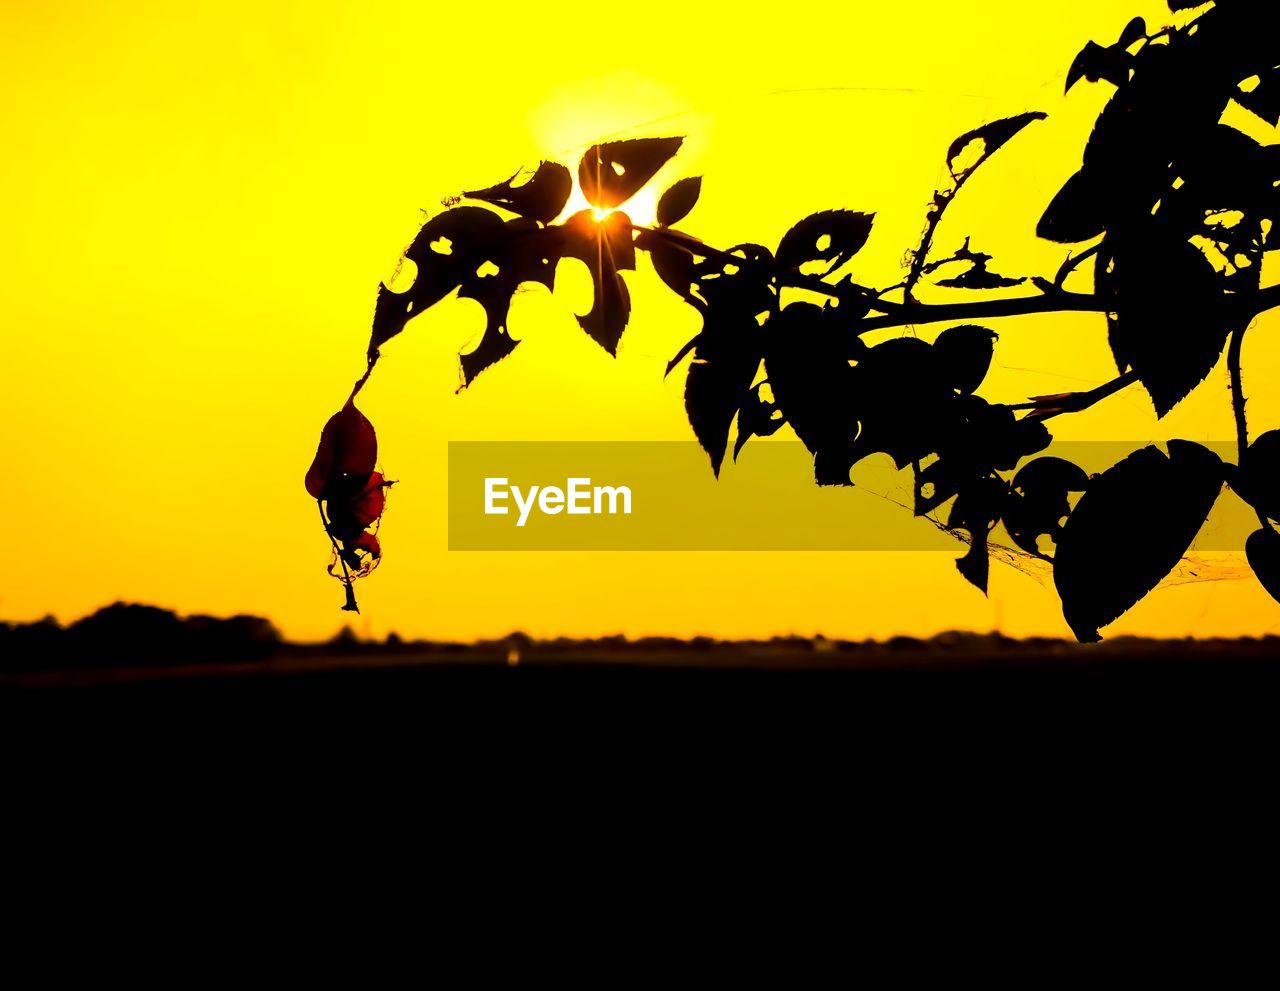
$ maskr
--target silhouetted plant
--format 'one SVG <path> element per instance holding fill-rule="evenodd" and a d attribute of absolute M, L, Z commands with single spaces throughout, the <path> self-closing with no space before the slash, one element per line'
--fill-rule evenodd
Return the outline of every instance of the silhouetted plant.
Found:
<path fill-rule="evenodd" d="M 318 500 L 352 610 L 351 583 L 375 564 L 380 552 L 374 533 L 387 483 L 377 471 L 373 429 L 352 403 L 387 342 L 419 314 L 452 293 L 479 301 L 488 320 L 477 347 L 460 356 L 462 388 L 517 347 L 506 325 L 512 296 L 527 281 L 552 287 L 560 259 L 579 258 L 591 273 L 595 304 L 578 323 L 612 355 L 631 317 L 629 296 L 620 272 L 635 269 L 636 250 L 647 251 L 662 282 L 702 315 L 702 330 L 671 360 L 667 372 L 691 356 L 684 394 L 690 425 L 718 475 L 735 421 L 734 458 L 751 437 L 771 435 L 787 422 L 812 454 L 818 484 L 849 485 L 852 466 L 879 452 L 915 473 L 915 513 L 929 514 L 951 502 L 945 525 L 970 544 L 957 568 L 975 586 L 987 590 L 989 533 L 1002 521 L 1018 548 L 1052 563 L 1067 622 L 1081 640 L 1089 640 L 1155 587 L 1183 557 L 1226 482 L 1256 509 L 1261 527 L 1248 541 L 1247 556 L 1266 589 L 1280 599 L 1280 538 L 1270 522 L 1280 517 L 1280 431 L 1249 441 L 1240 369 L 1242 341 L 1251 319 L 1280 302 L 1280 287 L 1261 287 L 1260 271 L 1280 209 L 1280 148 L 1263 145 L 1223 121 L 1231 103 L 1280 125 L 1280 54 L 1265 6 L 1249 0 L 1219 0 L 1210 7 L 1169 0 L 1179 23 L 1154 31 L 1135 18 L 1112 45 L 1088 44 L 1067 72 L 1067 90 L 1080 80 L 1105 81 L 1116 90 L 1097 119 L 1079 169 L 1055 196 L 1036 227 L 1045 240 L 1089 245 L 1071 253 L 1053 278 L 1013 277 L 996 271 L 968 237 L 950 257 L 934 258 L 933 241 L 951 203 L 986 160 L 1045 114 L 1029 113 L 986 124 L 959 137 L 946 152 L 949 180 L 933 197 L 920 243 L 908 255 L 905 281 L 885 289 L 862 285 L 843 270 L 871 237 L 874 215 L 837 208 L 802 218 L 773 249 L 751 242 L 720 250 L 677 228 L 698 202 L 700 178 L 681 179 L 661 196 L 654 227 L 635 225 L 621 208 L 680 149 L 681 138 L 652 138 L 596 144 L 580 161 L 577 182 L 592 207 L 558 222 L 573 188 L 568 168 L 545 161 L 529 176 L 463 194 L 514 216 L 478 206 L 457 206 L 427 221 L 405 253 L 417 276 L 406 292 L 379 288 L 366 370 L 345 407 L 327 424 L 306 488 Z M 1058 457 L 1031 458 L 1051 443 L 1046 421 L 1087 408 L 1138 382 L 1163 417 L 1207 376 L 1227 344 L 1240 463 L 1231 467 L 1198 443 L 1171 441 L 1168 455 L 1148 446 L 1094 478 Z M 1104 314 L 1119 375 L 1094 389 L 1003 406 L 976 396 L 991 363 L 996 333 L 972 321 L 1069 310 Z M 931 305 L 916 296 L 927 276 L 939 285 L 982 293 L 1029 283 L 1035 294 Z M 907 336 L 868 346 L 869 331 L 950 322 L 932 342 Z M 1092 258 L 1094 292 L 1067 291 L 1066 277 Z M 827 298 L 824 305 L 780 299 L 783 289 L 804 289 Z"/>

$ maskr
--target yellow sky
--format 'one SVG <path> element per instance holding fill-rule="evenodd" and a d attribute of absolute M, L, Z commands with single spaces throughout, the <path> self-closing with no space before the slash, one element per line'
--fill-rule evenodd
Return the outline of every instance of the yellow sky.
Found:
<path fill-rule="evenodd" d="M 702 201 L 685 226 L 714 243 L 776 239 L 803 214 L 834 206 L 879 212 L 857 273 L 871 284 L 896 281 L 953 136 L 983 121 L 1033 108 L 1052 114 L 989 163 L 949 215 L 938 244 L 950 250 L 965 232 L 1013 272 L 1052 272 L 1063 251 L 1032 239 L 1035 218 L 1077 161 L 1106 87 L 1085 85 L 1062 98 L 1064 69 L 1087 39 L 1111 40 L 1132 13 L 1167 19 L 1163 2 L 811 3 L 769 22 L 755 5 L 653 1 L 633 9 L 575 1 L 538 4 L 68 2 L 0 3 L 0 315 L 6 464 L 0 511 L 17 535 L 0 589 L 0 617 L 75 616 L 119 598 L 192 611 L 263 613 L 294 637 L 326 636 L 340 625 L 340 589 L 324 573 L 327 545 L 301 481 L 319 430 L 360 370 L 376 286 L 440 197 L 496 181 L 546 156 L 574 163 L 585 145 L 604 135 L 688 134 L 686 148 L 661 178 L 705 174 Z M 524 629 L 536 634 L 658 633 L 756 636 L 795 632 L 857 637 L 997 626 L 1012 634 L 1066 633 L 1054 594 L 1027 576 L 997 566 L 988 600 L 962 582 L 945 554 L 451 554 L 446 551 L 445 456 L 449 439 L 687 439 L 679 375 L 662 382 L 663 363 L 696 330 L 696 315 L 677 303 L 644 265 L 631 276 L 634 314 L 616 362 L 575 327 L 586 277 L 567 272 L 561 289 L 518 296 L 511 329 L 526 344 L 459 396 L 455 355 L 484 325 L 474 303 L 447 301 L 389 345 L 361 404 L 379 429 L 383 465 L 399 480 L 383 530 L 386 562 L 361 588 L 362 632 L 466 638 Z M 1005 322 L 987 397 L 1005 400 L 1099 383 L 1113 373 L 1099 317 L 1055 316 Z M 1250 579 L 1159 590 L 1111 632 L 1256 634 L 1280 630 L 1280 609 Z M 1163 423 L 1136 390 L 1058 426 L 1071 439 L 1225 439 L 1232 435 L 1222 369 Z M 1260 328 L 1245 354 L 1255 382 L 1280 349 Z M 1280 396 L 1256 390 L 1250 412 L 1258 429 L 1280 425 Z"/>

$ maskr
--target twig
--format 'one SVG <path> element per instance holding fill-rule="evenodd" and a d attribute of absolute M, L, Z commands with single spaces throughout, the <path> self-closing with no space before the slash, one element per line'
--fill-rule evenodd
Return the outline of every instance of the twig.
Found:
<path fill-rule="evenodd" d="M 1137 374 L 1131 370 L 1110 381 L 1087 391 L 1033 397 L 1030 402 L 1018 404 L 1011 404 L 1009 408 L 1016 410 L 1031 410 L 1025 419 L 1046 420 L 1063 414 L 1083 411 L 1139 381 Z"/>
<path fill-rule="evenodd" d="M 1238 468 L 1242 470 L 1249 445 L 1249 437 L 1246 412 L 1247 400 L 1243 391 L 1242 364 L 1242 347 L 1247 324 L 1242 324 L 1232 332 L 1229 344 L 1227 358 L 1238 452 Z M 1267 529 L 1271 529 L 1271 525 L 1265 513 L 1251 504 L 1262 526 Z"/>
<path fill-rule="evenodd" d="M 345 587 L 346 599 L 342 610 L 360 613 L 354 593 L 354 583 L 345 560 L 343 557 L 337 541 L 329 527 L 329 522 L 324 511 L 322 500 L 317 499 L 318 510 L 326 533 L 329 537 L 336 558 L 341 565 L 343 573 L 342 581 Z"/>

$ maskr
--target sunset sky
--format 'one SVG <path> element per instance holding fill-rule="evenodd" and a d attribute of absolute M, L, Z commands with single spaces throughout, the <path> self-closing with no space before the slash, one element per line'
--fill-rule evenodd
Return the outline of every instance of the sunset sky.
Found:
<path fill-rule="evenodd" d="M 1009 273 L 1052 275 L 1066 253 L 1032 233 L 1044 205 L 1079 163 L 1085 136 L 1110 87 L 1082 84 L 1063 97 L 1065 71 L 1086 40 L 1113 41 L 1131 15 L 1169 20 L 1163 1 L 805 3 L 770 21 L 759 4 L 439 3 L 403 2 L 0 2 L 0 311 L 6 467 L 0 509 L 17 536 L 0 589 L 0 619 L 73 618 L 121 598 L 192 612 L 265 614 L 293 638 L 327 637 L 343 624 L 340 587 L 325 574 L 329 546 L 301 481 L 322 426 L 361 371 L 376 288 L 441 198 L 498 181 L 546 157 L 574 166 L 585 147 L 602 138 L 687 134 L 686 145 L 634 207 L 639 221 L 659 190 L 681 175 L 704 175 L 702 199 L 684 227 L 713 244 L 774 243 L 802 215 L 836 206 L 877 212 L 875 230 L 854 271 L 867 284 L 898 282 L 953 136 L 986 121 L 1031 109 L 1049 112 L 978 173 L 940 229 L 938 247 L 951 252 L 967 233 Z M 664 363 L 697 330 L 697 315 L 671 296 L 643 259 L 629 280 L 634 311 L 616 361 L 581 333 L 572 318 L 590 296 L 585 270 L 565 265 L 557 291 L 518 295 L 510 322 L 519 350 L 459 395 L 456 353 L 478 338 L 484 320 L 475 302 L 447 300 L 389 344 L 360 405 L 378 427 L 383 467 L 398 480 L 382 530 L 387 559 L 360 589 L 360 633 L 468 639 L 523 629 L 535 635 L 661 634 L 751 637 L 795 633 L 857 638 L 968 629 L 1067 636 L 1055 593 L 1040 578 L 996 565 L 988 599 L 962 581 L 946 553 L 448 553 L 446 453 L 449 440 L 686 440 L 682 371 L 663 381 Z M 1100 315 L 1058 315 L 993 322 L 1001 337 L 985 397 L 1002 401 L 1089 387 L 1115 374 Z M 1256 635 L 1280 632 L 1280 607 L 1228 558 L 1209 569 L 1230 579 L 1159 589 L 1109 631 L 1156 635 Z M 1054 426 L 1061 439 L 1227 441 L 1233 433 L 1223 368 L 1162 422 L 1137 388 Z M 1245 355 L 1254 432 L 1280 426 L 1280 390 L 1270 388 L 1280 351 L 1280 318 L 1269 315 L 1250 336 Z"/>

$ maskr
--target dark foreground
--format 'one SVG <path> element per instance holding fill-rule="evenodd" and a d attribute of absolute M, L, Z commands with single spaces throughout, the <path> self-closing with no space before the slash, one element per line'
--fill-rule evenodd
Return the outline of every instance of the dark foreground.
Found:
<path fill-rule="evenodd" d="M 542 754 L 608 766 L 628 753 L 645 761 L 710 753 L 777 762 L 777 754 L 800 749 L 807 767 L 821 753 L 874 761 L 919 750 L 937 764 L 978 747 L 997 760 L 1037 751 L 1037 743 L 1074 757 L 1124 741 L 1153 754 L 1181 752 L 1198 763 L 1226 750 L 1270 759 L 1280 738 L 1280 638 L 1221 641 L 1154 641 L 1117 638 L 1092 647 L 1056 640 L 1019 641 L 963 633 L 869 644 L 792 638 L 743 643 L 695 639 L 536 641 L 521 635 L 473 645 L 360 641 L 346 634 L 327 645 L 289 645 L 263 619 L 186 617 L 145 606 L 116 605 L 66 627 L 51 623 L 0 626 L 0 733 L 12 739 L 7 755 L 43 756 L 63 749 L 84 760 L 136 741 L 142 753 L 185 759 L 194 749 L 218 753 L 264 745 L 347 752 L 366 746 L 447 769 L 486 759 L 507 768 Z"/>

